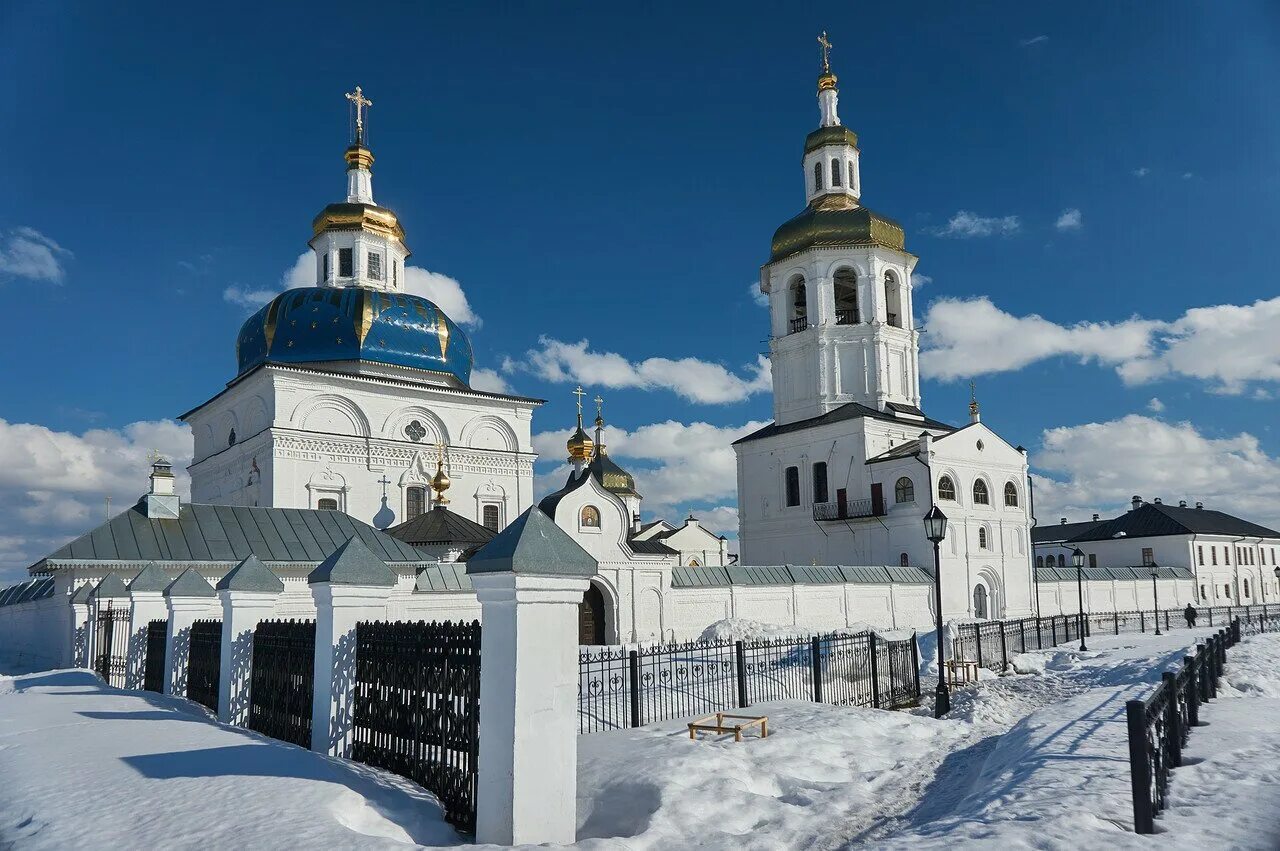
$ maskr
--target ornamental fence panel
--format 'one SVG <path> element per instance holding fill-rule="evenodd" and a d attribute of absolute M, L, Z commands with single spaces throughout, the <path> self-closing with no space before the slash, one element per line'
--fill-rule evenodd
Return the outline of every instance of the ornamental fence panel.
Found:
<path fill-rule="evenodd" d="M 402 775 L 433 792 L 441 802 L 447 820 L 461 831 L 474 832 L 476 809 L 479 713 L 481 625 L 477 622 L 362 622 L 357 624 L 352 759 Z"/>
<path fill-rule="evenodd" d="M 126 685 L 129 635 L 130 608 L 115 608 L 109 604 L 106 608 L 99 611 L 97 617 L 95 643 L 94 670 L 109 685 L 122 688 Z"/>
<path fill-rule="evenodd" d="M 144 690 L 160 693 L 163 692 L 166 657 L 166 650 L 168 621 L 164 619 L 159 619 L 148 622 L 143 683 Z"/>
<path fill-rule="evenodd" d="M 316 624 L 314 620 L 269 620 L 258 623 L 253 636 L 248 727 L 274 738 L 307 748 L 311 747 Z"/>
<path fill-rule="evenodd" d="M 584 734 L 721 711 L 776 700 L 810 700 L 838 705 L 896 708 L 919 702 L 918 654 L 915 637 L 892 641 L 869 632 L 746 641 L 697 641 L 638 648 L 612 647 L 584 649 L 579 658 L 579 732 Z"/>
<path fill-rule="evenodd" d="M 195 620 L 190 628 L 188 662 L 187 697 L 217 714 L 221 666 L 222 621 L 218 619 Z"/>

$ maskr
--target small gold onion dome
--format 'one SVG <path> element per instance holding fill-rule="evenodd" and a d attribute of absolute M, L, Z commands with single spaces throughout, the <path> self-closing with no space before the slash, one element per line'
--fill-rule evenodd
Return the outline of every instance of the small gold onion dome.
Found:
<path fill-rule="evenodd" d="M 837 84 L 837 76 L 829 71 L 822 74 L 818 79 L 818 91 L 820 92 L 829 89 L 835 89 Z"/>
<path fill-rule="evenodd" d="M 451 487 L 451 481 L 448 475 L 443 471 L 443 461 L 439 460 L 437 470 L 431 481 L 431 487 L 435 494 L 435 502 L 439 505 L 443 505 L 448 504 L 449 500 L 443 493 Z"/>
<path fill-rule="evenodd" d="M 360 144 L 353 144 L 347 148 L 344 154 L 344 158 L 348 166 L 348 170 L 356 168 L 370 169 L 374 161 L 374 157 L 371 151 L 367 148 Z"/>
<path fill-rule="evenodd" d="M 592 440 L 579 424 L 577 429 L 567 442 L 567 447 L 570 461 L 588 461 L 592 456 L 594 445 Z"/>

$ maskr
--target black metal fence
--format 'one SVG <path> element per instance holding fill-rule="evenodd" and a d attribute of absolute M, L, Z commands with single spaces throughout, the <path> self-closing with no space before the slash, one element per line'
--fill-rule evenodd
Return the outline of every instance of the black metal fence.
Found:
<path fill-rule="evenodd" d="M 989 669 L 1003 671 L 1016 654 L 1080 640 L 1081 617 L 1076 613 L 1048 617 L 960 624 L 954 649 L 959 656 Z M 1084 613 L 1083 624 L 1086 638 L 1096 635 L 1162 631 L 1188 627 L 1184 609 L 1099 613 Z M 1244 625 L 1280 617 L 1280 604 L 1227 607 L 1205 607 L 1196 609 L 1196 627 L 1228 625 L 1238 618 Z"/>
<path fill-rule="evenodd" d="M 476 620 L 470 623 L 432 622 L 361 622 L 356 627 L 356 671 L 352 755 L 355 760 L 405 776 L 436 794 L 444 808 L 446 819 L 461 831 L 474 832 L 478 752 L 481 626 Z"/>
<path fill-rule="evenodd" d="M 311 746 L 316 624 L 314 620 L 273 620 L 259 622 L 253 636 L 248 727 L 263 734 L 307 748 Z"/>
<path fill-rule="evenodd" d="M 143 688 L 148 691 L 157 692 L 163 692 L 166 660 L 167 619 L 151 620 L 148 624 L 146 644 L 146 656 L 144 666 Z"/>
<path fill-rule="evenodd" d="M 190 629 L 188 661 L 187 697 L 216 713 L 218 709 L 218 697 L 220 680 L 222 621 L 214 619 L 194 621 Z"/>
<path fill-rule="evenodd" d="M 106 683 L 112 686 L 122 688 L 126 685 L 129 636 L 130 609 L 113 608 L 109 603 L 106 608 L 99 611 L 97 617 L 93 668 Z"/>
<path fill-rule="evenodd" d="M 581 652 L 579 659 L 579 732 L 583 734 L 691 716 L 775 700 L 810 700 L 837 705 L 895 708 L 917 704 L 920 694 L 916 638 L 889 640 L 868 631 L 860 634 L 746 641 L 698 641 L 641 648 L 608 647 Z"/>
<path fill-rule="evenodd" d="M 1182 753 L 1192 728 L 1198 725 L 1201 705 L 1217 696 L 1218 685 L 1226 659 L 1226 651 L 1240 640 L 1242 629 L 1240 621 L 1236 620 L 1197 646 L 1195 655 L 1186 657 L 1180 671 L 1163 673 L 1161 683 L 1147 699 L 1127 701 L 1126 705 L 1132 792 L 1136 833 L 1142 834 L 1155 833 L 1154 818 L 1164 808 L 1171 770 L 1182 765 Z M 1280 629 L 1280 620 L 1266 618 L 1257 620 L 1252 631 Z"/>

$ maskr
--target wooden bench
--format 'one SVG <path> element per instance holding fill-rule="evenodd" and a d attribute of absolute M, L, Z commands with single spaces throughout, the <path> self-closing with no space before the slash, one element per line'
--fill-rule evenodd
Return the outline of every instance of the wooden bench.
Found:
<path fill-rule="evenodd" d="M 949 685 L 959 685 L 977 681 L 978 677 L 978 666 L 977 662 L 961 659 L 951 659 L 946 662 L 947 676 Z"/>
<path fill-rule="evenodd" d="M 689 736 L 691 740 L 696 740 L 698 732 L 707 732 L 724 735 L 733 732 L 735 742 L 741 742 L 743 738 L 743 731 L 752 727 L 758 727 L 760 731 L 760 738 L 768 737 L 767 716 L 757 716 L 741 715 L 718 712 L 713 715 L 704 716 L 688 723 Z M 726 723 L 726 719 L 731 719 L 742 723 Z"/>

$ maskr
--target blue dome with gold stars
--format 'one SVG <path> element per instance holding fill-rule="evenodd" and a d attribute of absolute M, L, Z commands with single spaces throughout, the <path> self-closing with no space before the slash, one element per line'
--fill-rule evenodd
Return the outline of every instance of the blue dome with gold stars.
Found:
<path fill-rule="evenodd" d="M 449 374 L 468 387 L 472 364 L 472 351 L 468 337 L 440 308 L 427 299 L 405 293 L 385 292 L 358 287 L 307 287 L 284 291 L 252 316 L 242 326 L 236 343 L 239 375 L 263 363 L 307 363 L 360 360 Z"/>

